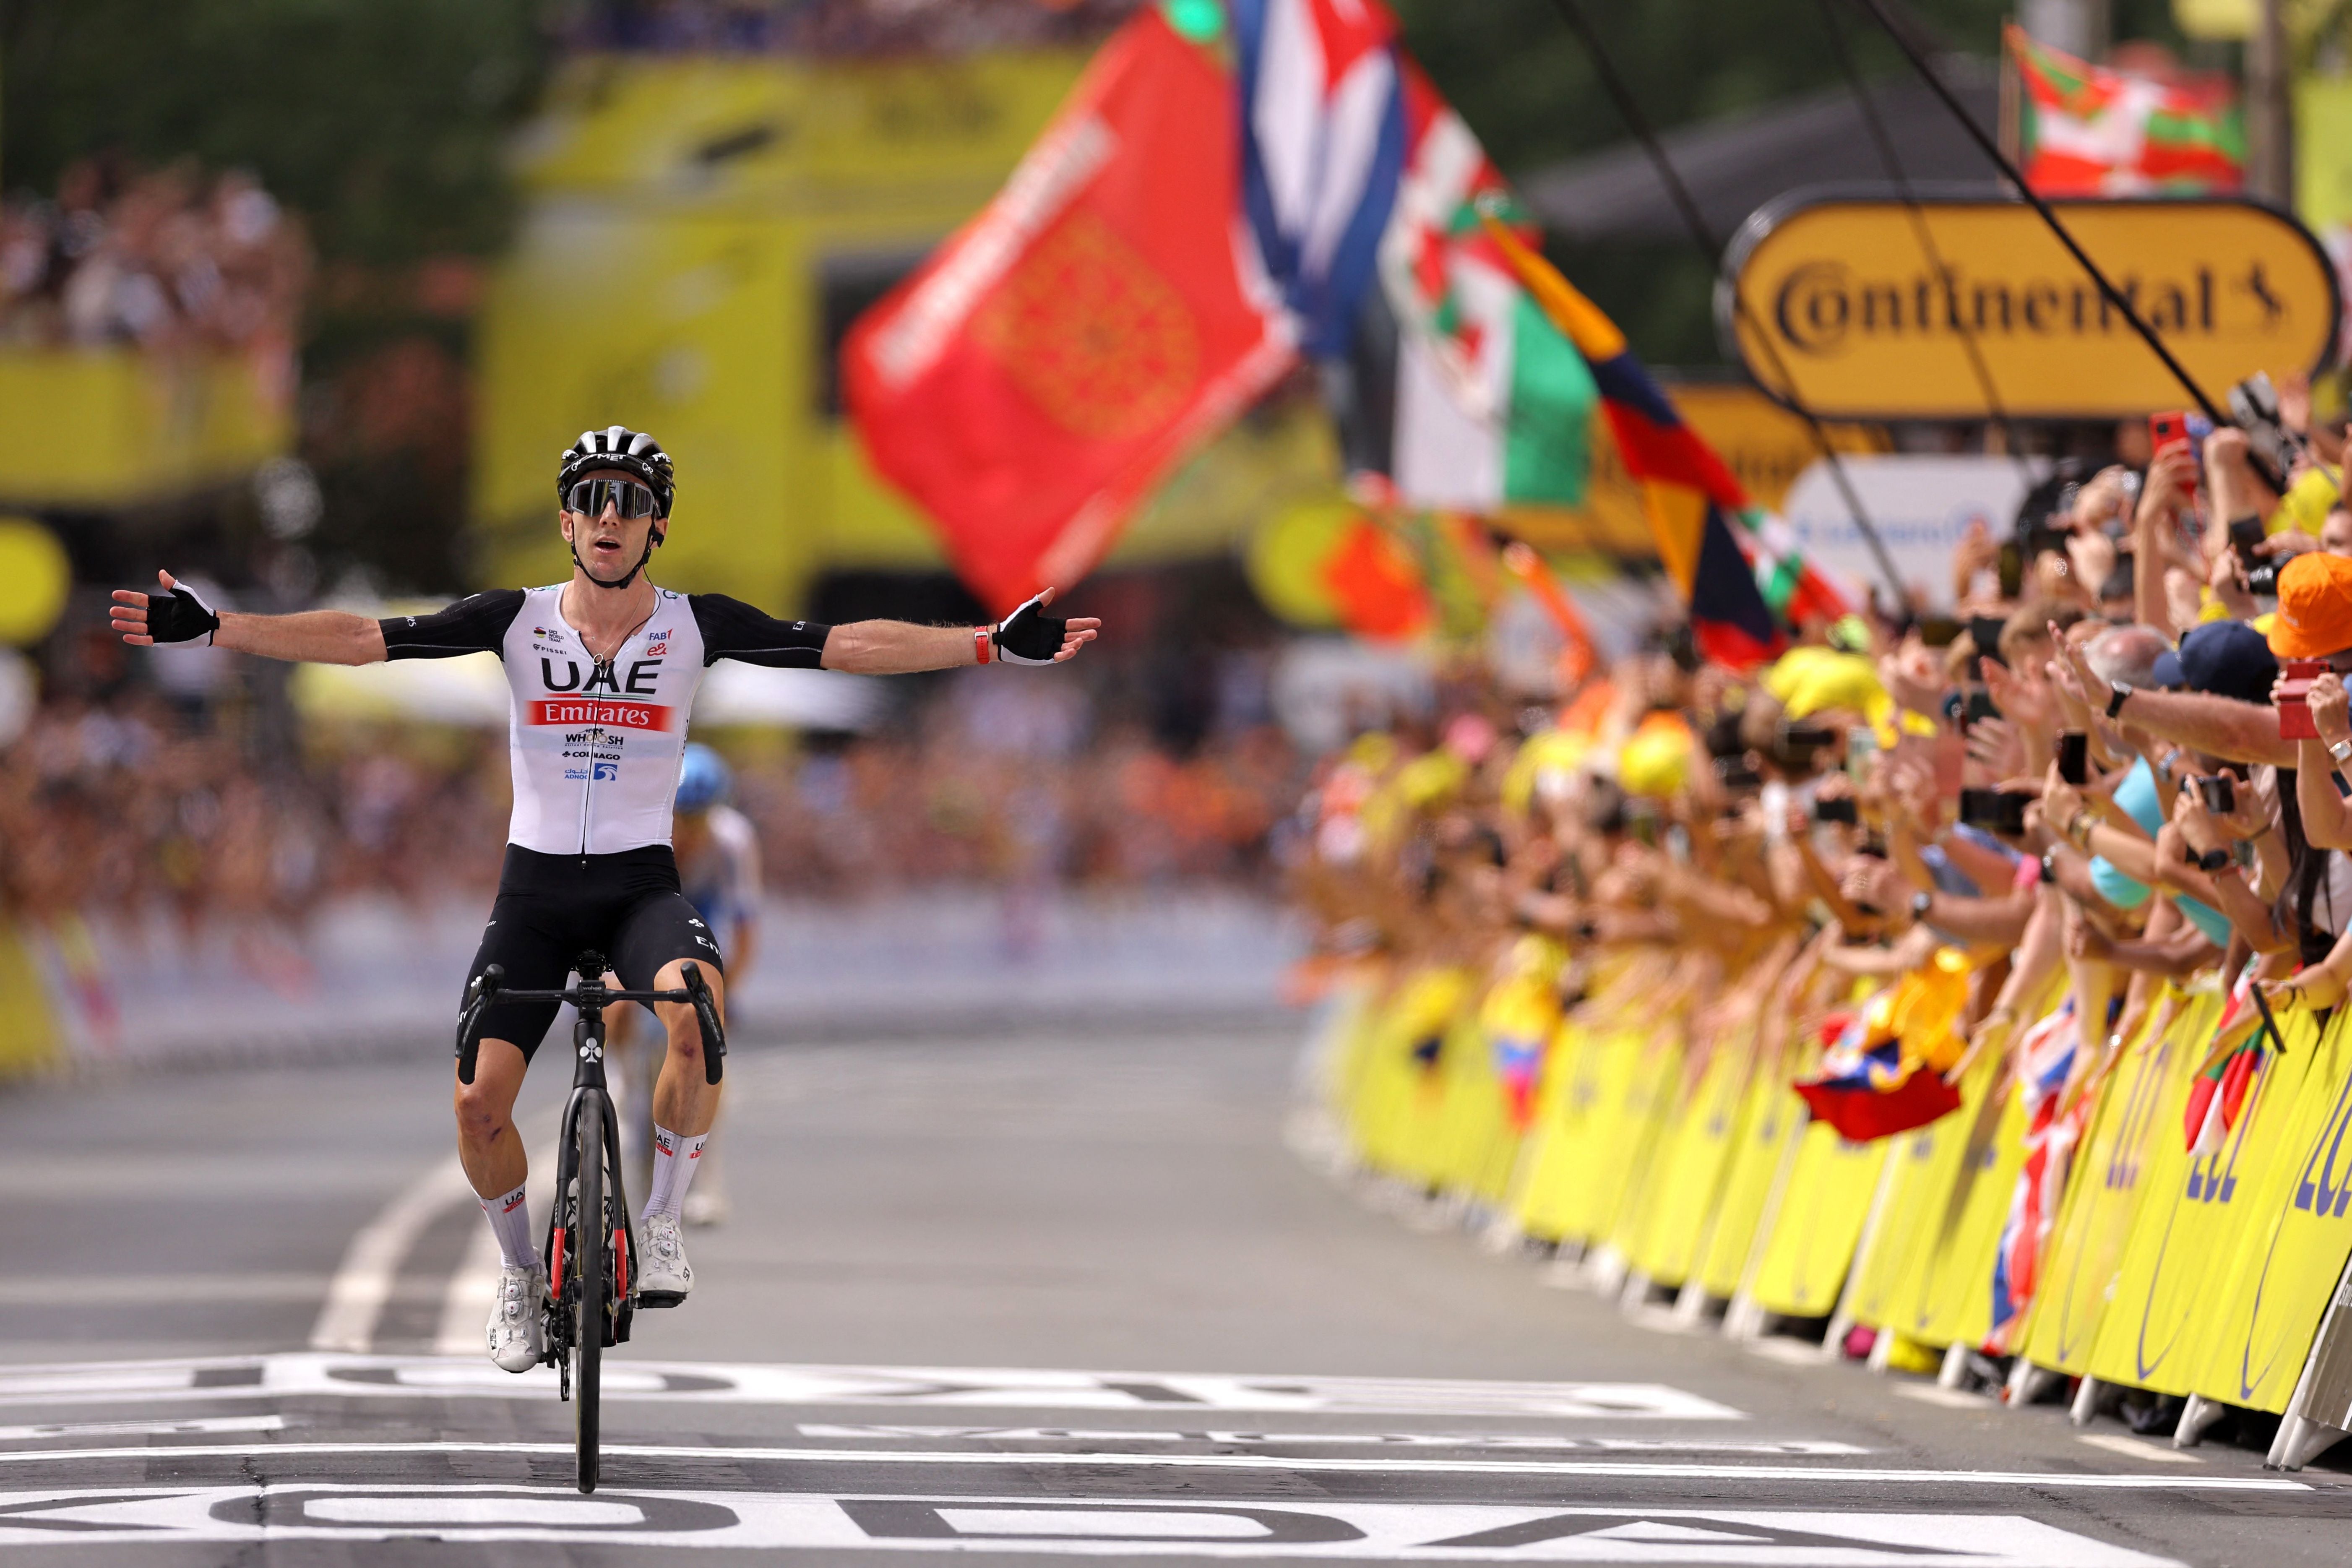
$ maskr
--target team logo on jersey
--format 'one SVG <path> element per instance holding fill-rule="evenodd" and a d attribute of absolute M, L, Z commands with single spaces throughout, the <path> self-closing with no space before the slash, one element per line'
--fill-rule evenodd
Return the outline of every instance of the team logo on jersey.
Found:
<path fill-rule="evenodd" d="M 606 782 L 618 780 L 618 763 L 614 762 L 598 762 L 593 764 L 593 782 Z"/>
<path fill-rule="evenodd" d="M 666 637 L 650 641 L 646 651 L 649 657 L 657 657 L 666 655 L 668 651 L 668 646 Z"/>

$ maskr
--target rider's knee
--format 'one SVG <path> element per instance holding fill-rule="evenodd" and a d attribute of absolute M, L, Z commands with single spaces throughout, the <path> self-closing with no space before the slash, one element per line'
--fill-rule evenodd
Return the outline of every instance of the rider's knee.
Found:
<path fill-rule="evenodd" d="M 455 1098 L 455 1112 L 461 1138 L 477 1142 L 488 1140 L 505 1125 L 508 1119 L 508 1107 L 490 1085 L 478 1081 L 458 1086 Z"/>
<path fill-rule="evenodd" d="M 667 1047 L 669 1056 L 685 1062 L 699 1062 L 703 1050 L 698 1024 L 690 1017 L 667 1026 Z"/>

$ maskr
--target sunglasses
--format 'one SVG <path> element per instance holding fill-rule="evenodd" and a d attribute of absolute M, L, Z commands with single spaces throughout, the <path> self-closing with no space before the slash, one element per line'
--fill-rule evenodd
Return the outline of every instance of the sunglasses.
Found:
<path fill-rule="evenodd" d="M 656 494 L 646 486 L 631 479 L 590 479 L 574 483 L 565 496 L 565 510 L 591 517 L 600 516 L 608 505 L 615 507 L 621 519 L 636 519 L 654 515 L 656 509 Z"/>

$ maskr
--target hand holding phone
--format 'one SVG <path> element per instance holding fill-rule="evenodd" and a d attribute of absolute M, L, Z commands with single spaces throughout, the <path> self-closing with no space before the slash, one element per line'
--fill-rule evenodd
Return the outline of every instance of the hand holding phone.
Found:
<path fill-rule="evenodd" d="M 2057 763 L 2060 778 L 2069 784 L 2080 787 L 2088 784 L 2088 735 L 2084 731 L 2063 731 L 2058 738 Z"/>
<path fill-rule="evenodd" d="M 2320 738 L 2309 709 L 2308 698 L 2313 682 L 2327 668 L 2325 659 L 2289 659 L 2281 661 L 2281 676 L 2273 689 L 2273 700 L 2279 717 L 2279 735 L 2282 740 L 2316 740 Z"/>

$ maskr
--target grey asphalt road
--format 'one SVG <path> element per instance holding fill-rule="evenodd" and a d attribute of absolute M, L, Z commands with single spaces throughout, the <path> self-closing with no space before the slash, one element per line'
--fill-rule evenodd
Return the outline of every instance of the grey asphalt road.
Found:
<path fill-rule="evenodd" d="M 2154 1563 L 2336 1566 L 2352 1559 L 2352 1490 L 2342 1469 L 2266 1475 L 2256 1452 L 2212 1445 L 2183 1459 L 2107 1422 L 2084 1439 L 2054 1407 L 2010 1412 L 1906 1381 L 1647 1327 L 1454 1231 L 1412 1226 L 1293 1156 L 1282 1139 L 1300 1020 L 1268 1015 L 1084 1035 L 1066 1024 L 962 1037 L 848 1040 L 737 1053 L 723 1136 L 729 1223 L 688 1236 L 698 1287 L 685 1308 L 649 1314 L 607 1363 L 604 1484 L 585 1499 L 572 1487 L 571 1419 L 547 1376 L 508 1377 L 465 1346 L 482 1312 L 482 1220 L 448 1175 L 445 1059 L 427 1045 L 409 1065 L 224 1071 L 37 1089 L 0 1099 L 0 1553 L 35 1564 L 619 1563 L 667 1547 L 799 1564 L 956 1550 L 1013 1563 L 1230 1558 L 2130 1568 Z M 564 1085 L 551 1054 L 526 1094 L 524 1123 L 543 1141 Z"/>

